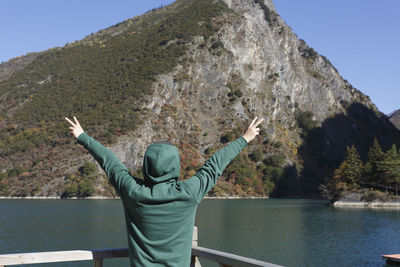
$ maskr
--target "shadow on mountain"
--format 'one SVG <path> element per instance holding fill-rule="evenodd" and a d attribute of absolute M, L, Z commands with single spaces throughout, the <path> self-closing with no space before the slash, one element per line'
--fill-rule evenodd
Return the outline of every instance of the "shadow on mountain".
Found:
<path fill-rule="evenodd" d="M 319 197 L 319 186 L 326 183 L 332 176 L 333 172 L 340 164 L 344 159 L 346 152 L 346 146 L 355 146 L 360 155 L 361 159 L 365 162 L 369 148 L 376 137 L 381 145 L 383 150 L 389 149 L 394 142 L 398 146 L 400 142 L 400 131 L 383 115 L 378 115 L 373 111 L 360 103 L 353 103 L 347 107 L 346 114 L 339 114 L 333 117 L 326 119 L 320 126 L 303 133 L 303 143 L 298 150 L 299 155 L 303 163 L 303 169 L 298 173 L 295 166 L 286 167 L 284 177 L 277 185 L 274 195 L 282 197 L 288 196 Z"/>
<path fill-rule="evenodd" d="M 289 165 L 291 166 L 286 166 L 284 169 L 284 174 L 282 178 L 275 184 L 275 190 L 271 193 L 271 197 L 298 197 L 303 195 L 302 189 L 298 175 L 298 171 L 297 170 L 296 165 Z"/>

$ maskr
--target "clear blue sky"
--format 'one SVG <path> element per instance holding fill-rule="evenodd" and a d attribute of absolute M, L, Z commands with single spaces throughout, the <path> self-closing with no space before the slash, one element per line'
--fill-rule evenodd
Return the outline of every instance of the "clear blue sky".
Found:
<path fill-rule="evenodd" d="M 327 57 L 339 71 L 341 75 L 357 88 L 370 97 L 380 110 L 387 114 L 400 107 L 400 52 L 400 0 L 337 0 L 333 1 L 313 0 L 274 0 L 275 7 L 280 15 L 299 37 L 304 40 L 319 53 Z M 81 39 L 85 36 L 134 16 L 139 15 L 153 8 L 173 2 L 172 0 L 112 0 L 70 0 L 66 1 L 56 0 L 0 0 L 0 62 L 34 51 L 42 51 L 55 46 L 62 46 L 69 42 Z"/>

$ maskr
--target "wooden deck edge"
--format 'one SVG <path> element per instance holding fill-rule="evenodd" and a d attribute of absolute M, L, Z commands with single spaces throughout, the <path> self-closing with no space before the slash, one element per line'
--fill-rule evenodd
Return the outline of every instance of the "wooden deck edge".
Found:
<path fill-rule="evenodd" d="M 15 265 L 25 264 L 48 263 L 60 262 L 73 261 L 80 261 L 112 258 L 129 257 L 129 253 L 127 248 L 117 248 L 113 249 L 107 249 L 85 250 L 56 251 L 52 252 L 38 252 L 28 253 L 6 254 L 0 255 L 0 266 Z"/>
<path fill-rule="evenodd" d="M 386 263 L 389 264 L 396 265 L 400 265 L 400 254 L 391 254 L 389 255 L 382 255 L 382 258 L 386 259 Z"/>
<path fill-rule="evenodd" d="M 388 258 L 396 260 L 400 260 L 400 254 L 391 254 L 387 255 L 382 255 L 382 257 L 387 259 Z"/>

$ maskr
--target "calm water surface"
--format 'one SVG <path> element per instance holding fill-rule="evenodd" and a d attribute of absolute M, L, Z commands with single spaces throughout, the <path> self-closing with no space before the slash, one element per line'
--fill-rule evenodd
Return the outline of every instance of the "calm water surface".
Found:
<path fill-rule="evenodd" d="M 199 229 L 199 245 L 254 258 L 285 266 L 388 266 L 381 258 L 382 254 L 400 253 L 400 209 L 390 209 L 336 208 L 326 206 L 325 202 L 312 200 L 205 200 L 200 204 L 196 218 L 196 224 Z M 0 254 L 26 252 L 127 247 L 127 243 L 122 205 L 119 200 L 0 200 Z M 93 266 L 93 262 L 85 262 L 46 264 L 29 266 Z M 105 266 L 129 266 L 128 259 L 105 260 Z M 218 266 L 205 261 L 201 260 L 203 266 Z"/>

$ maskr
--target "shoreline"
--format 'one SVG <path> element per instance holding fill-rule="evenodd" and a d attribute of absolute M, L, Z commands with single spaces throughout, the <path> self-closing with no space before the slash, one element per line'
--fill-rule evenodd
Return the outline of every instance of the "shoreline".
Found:
<path fill-rule="evenodd" d="M 118 200 L 121 198 L 117 197 L 111 197 L 95 196 L 83 198 L 74 197 L 68 198 L 62 198 L 59 196 L 47 196 L 49 197 L 41 196 L 36 196 L 16 197 L 11 197 L 0 196 L 0 200 L 14 200 L 18 199 L 19 200 Z M 203 199 L 269 199 L 269 197 L 255 197 L 257 196 L 251 197 L 247 197 L 231 196 L 229 197 L 206 197 Z"/>
<path fill-rule="evenodd" d="M 400 210 L 400 202 L 386 202 L 378 201 L 368 202 L 344 201 L 338 200 L 331 204 L 333 207 L 337 207 L 362 208 L 399 208 Z"/>

